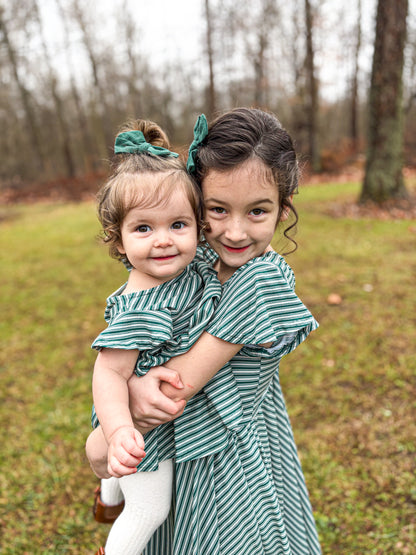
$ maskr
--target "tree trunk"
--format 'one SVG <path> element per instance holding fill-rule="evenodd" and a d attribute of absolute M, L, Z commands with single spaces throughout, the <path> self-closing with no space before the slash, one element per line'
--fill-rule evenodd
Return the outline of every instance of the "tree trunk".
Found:
<path fill-rule="evenodd" d="M 130 14 L 127 1 L 123 2 L 122 14 L 120 14 L 121 20 L 121 25 L 124 30 L 125 36 L 127 57 L 130 67 L 127 84 L 128 88 L 128 110 L 130 115 L 134 118 L 143 117 L 144 112 L 142 98 L 141 99 L 142 93 L 137 84 L 139 80 L 139 75 L 141 78 L 141 82 L 143 82 L 143 64 L 140 72 L 137 61 L 137 56 L 134 52 L 133 47 L 138 42 L 139 34 L 138 32 L 136 18 Z"/>
<path fill-rule="evenodd" d="M 255 106 L 264 108 L 266 104 L 265 83 L 265 51 L 267 47 L 267 37 L 261 32 L 258 38 L 258 48 L 257 55 L 254 60 L 255 80 L 255 87 L 254 102 Z"/>
<path fill-rule="evenodd" d="M 45 170 L 45 158 L 42 150 L 40 133 L 33 108 L 29 91 L 28 91 L 20 78 L 14 49 L 10 41 L 6 24 L 3 17 L 3 9 L 0 5 L 0 32 L 2 35 L 2 41 L 5 46 L 12 69 L 15 80 L 20 93 L 27 121 L 30 138 L 32 147 L 37 158 L 36 163 L 38 170 L 42 172 Z"/>
<path fill-rule="evenodd" d="M 73 177 L 75 174 L 75 168 L 71 149 L 69 128 L 64 113 L 64 108 L 63 103 L 58 91 L 57 83 L 57 79 L 54 71 L 52 65 L 45 39 L 37 0 L 34 0 L 33 5 L 34 14 L 38 25 L 44 57 L 48 71 L 48 78 L 51 89 L 51 95 L 54 102 L 56 116 L 61 136 L 61 147 L 66 166 L 66 173 L 68 177 Z"/>
<path fill-rule="evenodd" d="M 275 0 L 263 0 L 260 4 L 259 20 L 255 26 L 256 32 L 256 39 L 257 47 L 254 53 L 254 68 L 255 80 L 254 103 L 256 106 L 264 108 L 268 106 L 269 88 L 267 65 L 267 51 L 270 44 L 270 40 L 276 32 L 276 23 L 279 17 L 279 10 Z M 251 4 L 249 2 L 249 10 Z"/>
<path fill-rule="evenodd" d="M 98 64 L 95 54 L 93 45 L 93 41 L 90 35 L 78 0 L 74 0 L 73 5 L 77 21 L 82 33 L 82 40 L 87 52 L 91 68 L 93 79 L 95 95 L 92 108 L 97 118 L 97 123 L 102 135 L 105 147 L 106 156 L 108 156 L 109 150 L 113 145 L 113 133 L 111 124 L 109 120 L 111 112 L 106 101 L 105 89 L 99 77 Z M 97 103 L 99 106 L 97 110 Z"/>
<path fill-rule="evenodd" d="M 375 41 L 369 102 L 369 122 L 366 170 L 361 194 L 360 202 L 371 200 L 379 203 L 391 198 L 402 198 L 407 196 L 402 170 L 403 164 L 403 102 L 402 79 L 404 55 L 404 49 L 406 37 L 406 20 L 408 8 L 408 0 L 378 0 Z"/>
<path fill-rule="evenodd" d="M 291 19 L 292 33 L 284 37 L 287 46 L 290 59 L 291 78 L 293 89 L 293 98 L 291 116 L 291 129 L 295 136 L 298 150 L 303 153 L 308 150 L 306 135 L 306 99 L 304 74 L 305 66 L 304 54 L 299 47 L 299 38 L 303 36 L 304 30 L 303 23 L 305 18 L 302 11 L 303 0 L 293 0 L 291 7 Z"/>
<path fill-rule="evenodd" d="M 320 167 L 318 140 L 318 127 L 317 123 L 318 109 L 318 97 L 317 82 L 315 74 L 314 49 L 313 44 L 313 20 L 310 1 L 305 0 L 306 45 L 306 55 L 305 64 L 307 75 L 308 88 L 307 117 L 309 152 L 312 170 L 315 172 L 319 171 Z"/>
<path fill-rule="evenodd" d="M 356 35 L 356 39 L 354 55 L 354 72 L 352 77 L 351 92 L 351 125 L 350 129 L 352 144 L 355 153 L 358 151 L 359 140 L 358 117 L 359 98 L 358 97 L 358 85 L 359 63 L 359 58 L 361 47 L 361 25 L 362 7 L 361 0 L 357 0 L 357 12 Z"/>
<path fill-rule="evenodd" d="M 99 159 L 98 150 L 92 137 L 89 130 L 87 118 L 84 111 L 79 93 L 75 82 L 74 71 L 71 61 L 70 54 L 70 46 L 69 31 L 66 14 L 62 5 L 61 0 L 56 0 L 56 1 L 61 18 L 64 32 L 65 44 L 65 50 L 70 77 L 70 91 L 74 105 L 79 132 L 81 136 L 80 144 L 82 151 L 81 157 L 83 161 L 84 168 L 88 173 L 94 166 L 94 161 Z"/>
<path fill-rule="evenodd" d="M 214 58 L 212 42 L 212 21 L 210 11 L 209 0 L 205 0 L 206 31 L 207 49 L 208 60 L 209 68 L 209 77 L 208 100 L 208 108 L 209 118 L 212 118 L 216 110 L 216 96 L 214 74 Z"/>

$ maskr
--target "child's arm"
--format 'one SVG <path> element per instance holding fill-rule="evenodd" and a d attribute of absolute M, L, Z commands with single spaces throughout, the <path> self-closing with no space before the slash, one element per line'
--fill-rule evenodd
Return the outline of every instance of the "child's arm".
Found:
<path fill-rule="evenodd" d="M 144 443 L 142 435 L 134 427 L 129 408 L 129 400 L 127 383 L 132 374 L 132 370 L 137 362 L 138 350 L 109 349 L 105 348 L 99 352 L 95 363 L 93 377 L 93 396 L 96 413 L 105 439 L 108 445 L 108 471 L 111 475 L 118 476 L 134 473 L 137 466 L 144 456 Z"/>
<path fill-rule="evenodd" d="M 184 400 L 188 400 L 192 397 L 232 358 L 240 351 L 243 345 L 239 344 L 230 343 L 216 337 L 204 331 L 199 338 L 189 351 L 181 355 L 172 358 L 164 364 L 169 369 L 174 370 L 178 373 L 181 380 L 184 385 L 183 389 L 177 389 L 173 387 L 168 383 L 162 382 L 160 390 L 170 398 L 175 401 Z"/>
<path fill-rule="evenodd" d="M 103 433 L 102 426 L 99 426 L 90 433 L 85 446 L 87 458 L 94 473 L 100 478 L 107 478 L 113 475 L 123 475 L 133 472 L 138 463 L 135 457 L 129 456 L 125 459 L 123 465 L 113 459 L 110 463 L 112 467 L 109 467 L 108 451 L 109 451 L 108 445 Z M 183 412 L 186 402 L 184 401 L 175 402 L 161 394 L 159 388 L 161 380 L 171 383 L 174 389 L 183 387 L 178 374 L 174 371 L 167 368 L 157 367 L 152 373 L 151 382 L 157 383 L 158 405 L 160 407 L 157 411 L 157 420 L 151 420 L 151 423 L 145 422 L 142 427 L 136 423 L 136 427 L 143 435 L 161 423 L 169 421 L 180 416 Z M 134 373 L 130 378 L 131 380 L 136 379 L 140 381 Z"/>
<path fill-rule="evenodd" d="M 141 377 L 132 376 L 128 384 L 130 400 L 130 409 L 136 425 L 153 427 L 173 419 L 179 415 L 160 410 L 166 406 L 168 398 L 177 402 L 189 400 L 241 349 L 243 345 L 230 343 L 204 332 L 188 352 L 172 358 L 162 367 L 155 367 Z M 180 389 L 165 381 L 163 372 L 169 369 L 178 374 L 184 387 Z"/>

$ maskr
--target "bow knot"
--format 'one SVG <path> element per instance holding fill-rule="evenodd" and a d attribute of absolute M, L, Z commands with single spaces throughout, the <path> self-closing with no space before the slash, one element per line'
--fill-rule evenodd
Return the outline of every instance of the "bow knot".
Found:
<path fill-rule="evenodd" d="M 162 147 L 153 145 L 147 142 L 142 132 L 134 129 L 133 131 L 123 132 L 116 137 L 114 149 L 115 154 L 124 153 L 128 153 L 132 154 L 137 153 L 146 153 L 158 156 L 166 157 L 170 156 L 177 157 L 180 155 Z"/>
<path fill-rule="evenodd" d="M 198 118 L 194 127 L 194 139 L 190 146 L 188 151 L 187 170 L 190 173 L 194 173 L 196 165 L 195 160 L 196 155 L 199 147 L 202 143 L 206 137 L 208 133 L 208 123 L 205 115 L 201 114 Z"/>

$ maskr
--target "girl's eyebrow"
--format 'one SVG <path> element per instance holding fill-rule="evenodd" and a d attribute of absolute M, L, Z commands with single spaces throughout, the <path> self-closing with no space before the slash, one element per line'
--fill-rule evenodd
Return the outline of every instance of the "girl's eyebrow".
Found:
<path fill-rule="evenodd" d="M 265 199 L 257 199 L 250 203 L 250 206 L 254 206 L 253 205 L 266 203 L 271 204 L 275 204 L 272 200 L 268 198 L 263 198 Z M 221 204 L 229 204 L 227 201 L 221 200 L 216 199 L 212 197 L 211 197 L 204 200 L 205 203 L 210 202 Z"/>
<path fill-rule="evenodd" d="M 222 200 L 219 200 L 212 197 L 204 199 L 204 202 L 212 202 L 220 204 L 225 204 L 227 203 Z"/>
<path fill-rule="evenodd" d="M 263 198 L 265 199 L 257 199 L 253 202 L 250 204 L 253 205 L 266 203 L 270 204 L 274 204 L 274 203 L 271 199 L 267 198 Z"/>

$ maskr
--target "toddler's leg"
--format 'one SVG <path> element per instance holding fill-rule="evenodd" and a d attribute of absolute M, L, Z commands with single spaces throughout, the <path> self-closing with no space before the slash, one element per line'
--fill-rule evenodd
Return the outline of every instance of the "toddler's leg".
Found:
<path fill-rule="evenodd" d="M 153 472 L 140 472 L 120 478 L 119 482 L 125 501 L 125 506 L 122 512 L 113 525 L 110 531 L 105 548 L 106 555 L 139 555 L 143 550 L 156 529 L 162 524 L 169 514 L 172 494 L 173 470 L 173 462 L 169 460 L 160 463 L 158 470 Z"/>
<path fill-rule="evenodd" d="M 112 477 L 110 478 L 101 480 L 101 500 L 105 505 L 114 506 L 119 504 L 124 500 L 123 495 L 118 478 Z"/>
<path fill-rule="evenodd" d="M 123 507 L 123 497 L 117 478 L 110 478 L 101 480 L 100 488 L 97 488 L 95 492 L 93 510 L 95 520 L 104 523 L 112 523 L 120 513 Z M 107 456 L 108 446 L 104 437 L 101 426 L 99 426 L 91 432 L 86 443 L 86 453 L 92 469 L 97 475 L 104 474 L 107 469 Z"/>
<path fill-rule="evenodd" d="M 102 523 L 113 523 L 120 514 L 124 507 L 124 498 L 117 478 L 112 477 L 112 478 L 101 480 L 100 487 L 96 488 L 94 495 L 93 515 L 96 521 Z"/>
<path fill-rule="evenodd" d="M 107 458 L 108 446 L 103 433 L 101 426 L 99 426 L 93 430 L 88 437 L 86 443 L 86 454 L 93 472 L 99 477 L 108 475 L 107 472 Z"/>

